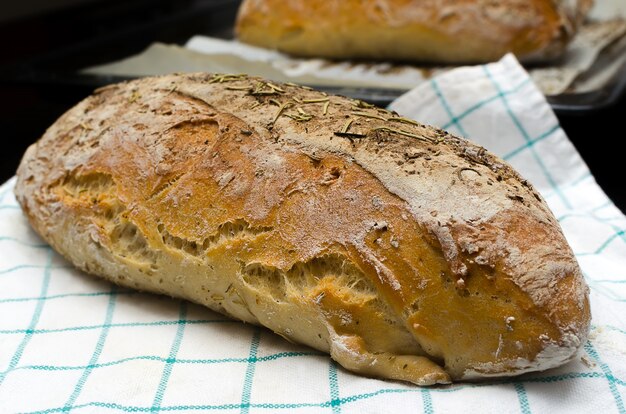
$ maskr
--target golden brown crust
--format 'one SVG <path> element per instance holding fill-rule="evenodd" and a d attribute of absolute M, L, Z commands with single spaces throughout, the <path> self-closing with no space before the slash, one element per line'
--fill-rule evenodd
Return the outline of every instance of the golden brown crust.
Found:
<path fill-rule="evenodd" d="M 16 195 L 37 232 L 80 268 L 123 285 L 188 299 L 245 321 L 263 325 L 285 337 L 328 352 L 346 368 L 369 375 L 410 381 L 422 385 L 547 369 L 570 360 L 587 336 L 590 318 L 586 284 L 557 223 L 540 196 L 504 162 L 467 141 L 363 103 L 298 87 L 235 75 L 190 74 L 148 78 L 102 89 L 65 114 L 27 152 L 19 169 Z"/>
<path fill-rule="evenodd" d="M 561 55 L 589 7 L 591 0 L 348 0 L 294 0 L 287 2 L 276 0 L 245 0 L 241 6 L 236 27 L 238 38 L 244 42 L 300 56 L 334 58 L 353 58 L 452 63 L 483 62 L 496 60 L 511 51 L 524 61 L 544 61 Z"/>

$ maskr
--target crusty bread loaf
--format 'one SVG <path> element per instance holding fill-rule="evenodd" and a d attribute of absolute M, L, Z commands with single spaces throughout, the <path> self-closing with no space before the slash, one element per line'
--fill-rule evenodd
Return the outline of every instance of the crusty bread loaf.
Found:
<path fill-rule="evenodd" d="M 62 116 L 25 155 L 18 171 L 16 196 L 36 231 L 77 267 L 121 285 L 187 299 L 246 322 L 263 325 L 286 338 L 327 352 L 346 369 L 373 376 L 410 381 L 422 385 L 517 374 L 550 368 L 570 360 L 587 337 L 590 320 L 587 289 L 578 266 L 558 224 L 539 194 L 504 162 L 468 141 L 361 102 L 288 84 L 277 84 L 241 75 L 188 74 L 148 78 L 100 89 Z"/>
<path fill-rule="evenodd" d="M 292 0 L 243 0 L 239 13 L 236 28 L 238 38 L 244 42 L 300 56 L 339 59 L 353 58 L 448 63 L 484 62 L 496 60 L 511 51 L 524 61 L 544 61 L 560 56 L 589 8 L 592 0 Z"/>

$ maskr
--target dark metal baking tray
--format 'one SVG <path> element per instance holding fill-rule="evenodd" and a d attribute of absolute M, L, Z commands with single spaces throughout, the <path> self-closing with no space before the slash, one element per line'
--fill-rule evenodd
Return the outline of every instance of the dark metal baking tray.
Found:
<path fill-rule="evenodd" d="M 132 24 L 118 25 L 97 21 L 104 26 L 96 36 L 89 36 L 58 49 L 39 54 L 26 61 L 0 68 L 0 82 L 6 82 L 40 86 L 59 89 L 76 88 L 87 91 L 111 83 L 128 79 L 118 76 L 80 75 L 79 70 L 85 67 L 120 59 L 139 52 L 155 40 L 181 44 L 194 35 L 200 33 L 216 37 L 231 38 L 233 24 L 240 0 L 191 0 L 174 2 L 170 0 L 153 1 L 150 5 L 153 14 L 150 18 L 140 15 L 148 3 L 144 0 L 133 0 L 124 8 L 118 5 L 116 10 L 104 5 L 98 6 L 113 20 L 119 20 L 120 13 L 128 22 L 135 18 Z M 626 64 L 606 86 L 594 92 L 556 95 L 547 98 L 556 113 L 579 114 L 596 111 L 616 103 L 626 93 Z M 381 106 L 385 106 L 402 94 L 400 90 L 344 87 L 322 87 L 317 88 L 333 93 L 360 99 Z M 94 11 L 90 10 L 86 22 L 93 18 Z"/>

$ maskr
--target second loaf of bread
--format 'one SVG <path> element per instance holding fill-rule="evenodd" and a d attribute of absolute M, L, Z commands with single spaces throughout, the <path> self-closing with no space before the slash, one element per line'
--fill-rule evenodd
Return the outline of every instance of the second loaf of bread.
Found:
<path fill-rule="evenodd" d="M 534 188 L 502 161 L 470 142 L 364 103 L 299 87 L 232 75 L 189 74 L 142 79 L 101 89 L 62 116 L 26 153 L 19 169 L 15 194 L 36 231 L 79 268 L 125 286 L 187 299 L 246 322 L 262 325 L 288 339 L 328 352 L 345 368 L 367 375 L 410 381 L 422 385 L 495 376 L 507 376 L 554 367 L 571 359 L 587 336 L 590 319 L 587 289 L 577 264 L 555 218 Z"/>
<path fill-rule="evenodd" d="M 353 0 L 245 0 L 240 7 L 236 28 L 239 39 L 244 42 L 300 56 L 345 59 L 351 58 L 444 63 L 460 63 L 494 61 L 510 51 L 523 61 L 545 61 L 560 56 L 573 36 L 591 4 L 591 0 Z"/>

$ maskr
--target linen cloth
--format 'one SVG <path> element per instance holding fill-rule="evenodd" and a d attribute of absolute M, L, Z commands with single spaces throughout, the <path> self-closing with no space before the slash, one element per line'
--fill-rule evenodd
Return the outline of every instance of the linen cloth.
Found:
<path fill-rule="evenodd" d="M 126 290 L 80 272 L 51 250 L 30 228 L 12 194 L 14 178 L 0 187 L 0 412 L 105 412 L 328 413 L 446 413 L 450 412 L 545 413 L 587 412 L 626 413 L 626 218 L 604 194 L 561 128 L 545 99 L 513 56 L 508 56 L 494 64 L 456 69 L 425 83 L 393 103 L 391 108 L 406 116 L 439 126 L 476 141 L 507 160 L 537 187 L 552 208 L 574 250 L 590 286 L 593 326 L 589 340 L 574 361 L 560 368 L 517 378 L 479 383 L 423 388 L 408 384 L 366 378 L 347 372 L 321 353 L 290 343 L 266 330 L 231 320 L 201 307 L 169 298 Z"/>

